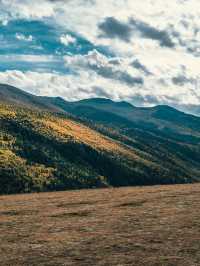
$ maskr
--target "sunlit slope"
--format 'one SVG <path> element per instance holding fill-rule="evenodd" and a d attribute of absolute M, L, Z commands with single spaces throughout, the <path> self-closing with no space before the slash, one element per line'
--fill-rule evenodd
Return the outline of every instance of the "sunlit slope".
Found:
<path fill-rule="evenodd" d="M 96 99 L 86 100 L 74 103 L 67 102 L 61 98 L 40 97 L 29 94 L 19 89 L 5 85 L 0 85 L 0 193 L 16 193 L 20 192 L 62 190 L 66 189 L 114 186 L 141 185 L 164 184 L 198 182 L 200 178 L 200 118 L 188 115 L 166 106 L 160 106 L 153 108 L 137 108 L 125 102 L 116 103 L 107 99 Z"/>
<path fill-rule="evenodd" d="M 36 191 L 57 190 L 71 188 L 98 187 L 114 185 L 114 186 L 155 183 L 150 179 L 157 175 L 161 167 L 150 160 L 145 154 L 133 149 L 95 131 L 71 118 L 67 118 L 63 115 L 54 115 L 43 112 L 37 112 L 29 109 L 0 104 L 0 192 L 3 193 Z M 168 182 L 162 180 L 162 174 L 156 182 Z"/>

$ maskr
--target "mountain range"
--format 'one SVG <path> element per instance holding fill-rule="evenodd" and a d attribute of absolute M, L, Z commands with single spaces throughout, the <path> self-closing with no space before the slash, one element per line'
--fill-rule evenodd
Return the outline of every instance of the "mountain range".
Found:
<path fill-rule="evenodd" d="M 166 184 L 198 182 L 200 178 L 200 118 L 179 111 L 169 106 L 161 105 L 149 108 L 142 108 L 136 107 L 126 102 L 115 102 L 109 99 L 99 98 L 88 99 L 75 102 L 69 102 L 59 97 L 48 97 L 36 96 L 14 87 L 4 84 L 0 84 L 0 194 L 42 191 L 47 191 L 96 187 L 144 185 Z"/>

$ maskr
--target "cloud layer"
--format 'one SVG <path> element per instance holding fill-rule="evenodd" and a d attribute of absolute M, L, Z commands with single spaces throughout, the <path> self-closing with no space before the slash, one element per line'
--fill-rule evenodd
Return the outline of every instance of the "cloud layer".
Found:
<path fill-rule="evenodd" d="M 42 95 L 62 96 L 70 100 L 92 97 L 107 97 L 118 100 L 127 100 L 137 105 L 147 106 L 157 104 L 168 104 L 185 108 L 200 105 L 199 69 L 200 51 L 200 2 L 196 0 L 180 0 L 168 1 L 158 0 L 154 1 L 150 0 L 120 0 L 116 1 L 112 0 L 105 1 L 95 0 L 41 0 L 30 1 L 26 0 L 0 0 L 0 82 L 8 83 L 17 86 L 34 93 Z"/>

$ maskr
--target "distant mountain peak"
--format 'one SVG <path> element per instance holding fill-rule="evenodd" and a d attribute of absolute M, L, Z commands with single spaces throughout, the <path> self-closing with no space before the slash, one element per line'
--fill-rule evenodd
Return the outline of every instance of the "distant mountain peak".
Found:
<path fill-rule="evenodd" d="M 113 103 L 115 102 L 110 99 L 106 98 L 87 98 L 89 99 L 84 99 L 76 102 L 79 103 L 84 103 L 95 104 L 93 103 L 102 104 L 108 104 Z"/>
<path fill-rule="evenodd" d="M 133 108 L 134 107 L 135 108 L 133 105 L 128 102 L 124 101 L 119 101 L 121 102 L 116 102 L 117 105 L 123 107 L 129 107 Z"/>
<path fill-rule="evenodd" d="M 169 110 L 172 111 L 177 111 L 178 113 L 178 110 L 168 105 L 158 105 L 152 108 L 155 108 L 153 109 L 160 110 L 164 110 L 162 111 L 167 110 L 165 111 Z"/>
<path fill-rule="evenodd" d="M 131 104 L 125 101 L 114 101 L 110 99 L 106 98 L 90 98 L 88 99 L 84 99 L 76 102 L 74 103 L 86 104 L 90 104 L 107 105 L 113 105 L 119 107 L 129 107 L 133 108 L 134 106 Z"/>

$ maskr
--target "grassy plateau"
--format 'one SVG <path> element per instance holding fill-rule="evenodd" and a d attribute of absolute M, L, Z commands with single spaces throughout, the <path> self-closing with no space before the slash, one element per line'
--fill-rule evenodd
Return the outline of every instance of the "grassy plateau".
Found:
<path fill-rule="evenodd" d="M 36 265 L 106 265 L 133 265 L 138 266 L 143 265 L 174 266 L 178 265 L 185 266 L 195 266 L 200 265 L 200 188 L 200 184 L 183 185 L 123 188 L 113 188 L 60 192 L 25 194 L 0 197 L 0 265 L 4 266 L 11 265 Z"/>

